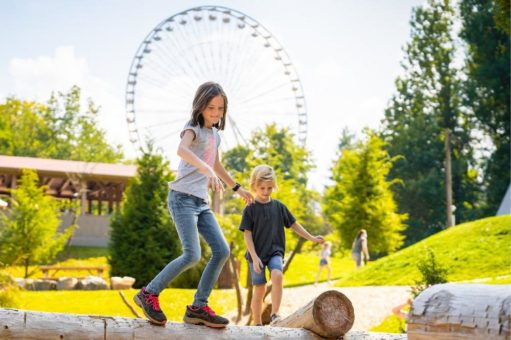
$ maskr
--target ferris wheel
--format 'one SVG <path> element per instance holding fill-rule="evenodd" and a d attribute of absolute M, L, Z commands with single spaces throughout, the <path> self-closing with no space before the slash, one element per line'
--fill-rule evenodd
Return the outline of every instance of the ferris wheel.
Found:
<path fill-rule="evenodd" d="M 138 48 L 130 68 L 126 89 L 126 111 L 130 140 L 139 150 L 143 146 L 145 138 L 150 138 L 158 149 L 168 157 L 174 154 L 180 139 L 179 133 L 189 119 L 194 95 L 198 86 L 207 81 L 217 82 L 223 87 L 229 100 L 226 127 L 221 133 L 223 150 L 247 143 L 253 131 L 273 122 L 280 128 L 287 128 L 294 134 L 297 143 L 305 145 L 307 133 L 307 115 L 305 99 L 301 82 L 288 54 L 274 36 L 256 20 L 236 10 L 219 6 L 199 6 L 180 12 L 162 21 L 147 35 Z"/>

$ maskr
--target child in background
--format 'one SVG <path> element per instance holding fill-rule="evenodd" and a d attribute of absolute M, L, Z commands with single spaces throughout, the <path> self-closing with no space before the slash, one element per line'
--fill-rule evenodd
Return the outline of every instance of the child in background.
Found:
<path fill-rule="evenodd" d="M 266 289 L 266 282 L 265 268 L 268 268 L 272 285 L 271 297 L 272 301 L 271 322 L 277 320 L 282 297 L 283 285 L 283 259 L 285 251 L 285 236 L 284 227 L 293 229 L 297 234 L 306 239 L 323 244 L 324 240 L 322 236 L 312 236 L 302 227 L 284 204 L 277 200 L 271 198 L 272 191 L 277 189 L 277 185 L 275 173 L 271 167 L 266 165 L 259 165 L 253 169 L 250 181 L 250 186 L 255 196 L 255 203 L 245 207 L 239 229 L 244 232 L 244 239 L 247 247 L 246 258 L 248 262 L 254 290 L 251 304 L 253 320 L 256 325 L 262 325 L 262 308 L 264 296 Z"/>
<path fill-rule="evenodd" d="M 319 265 L 319 269 L 316 277 L 315 284 L 316 285 L 317 285 L 321 272 L 323 268 L 327 268 L 328 282 L 330 285 L 331 283 L 331 268 L 329 262 L 329 258 L 331 254 L 331 242 L 327 241 L 323 243 L 323 247 L 320 255 L 321 257 Z"/>

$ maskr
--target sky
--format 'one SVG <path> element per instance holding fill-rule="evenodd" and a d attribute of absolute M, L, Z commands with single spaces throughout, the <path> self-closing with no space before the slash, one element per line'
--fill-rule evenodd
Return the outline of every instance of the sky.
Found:
<path fill-rule="evenodd" d="M 359 136 L 365 127 L 378 128 L 387 104 L 395 90 L 394 81 L 402 71 L 400 64 L 404 55 L 402 49 L 410 37 L 409 22 L 413 8 L 424 3 L 417 0 L 319 0 L 313 1 L 275 0 L 244 1 L 240 0 L 208 2 L 204 1 L 122 0 L 82 0 L 78 1 L 58 0 L 1 0 L 0 5 L 0 100 L 8 96 L 45 102 L 53 91 L 67 91 L 73 85 L 81 86 L 84 98 L 90 97 L 101 108 L 98 119 L 101 127 L 105 130 L 109 142 L 122 145 L 127 158 L 136 158 L 135 147 L 130 143 L 125 110 L 125 93 L 128 74 L 135 52 L 148 33 L 163 20 L 191 7 L 209 5 L 225 6 L 247 14 L 269 30 L 287 52 L 301 81 L 307 106 L 307 146 L 317 167 L 309 175 L 311 188 L 321 191 L 329 182 L 330 168 L 336 156 L 338 141 L 345 126 Z M 176 161 L 169 155 L 172 169 L 176 167 Z"/>

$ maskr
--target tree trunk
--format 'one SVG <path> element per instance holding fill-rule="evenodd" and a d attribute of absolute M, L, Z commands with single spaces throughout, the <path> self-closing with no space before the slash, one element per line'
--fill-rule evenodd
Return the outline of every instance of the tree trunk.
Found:
<path fill-rule="evenodd" d="M 323 337 L 341 337 L 350 330 L 354 322 L 354 309 L 350 300 L 343 294 L 335 290 L 331 290 L 323 293 L 295 312 L 286 318 L 272 324 L 272 326 L 281 327 L 304 328 L 309 330 Z"/>
<path fill-rule="evenodd" d="M 445 132 L 445 173 L 446 197 L 446 201 L 447 227 L 450 227 L 454 225 L 453 220 L 453 215 L 452 207 L 453 203 L 452 196 L 452 175 L 451 148 L 450 133 L 450 129 L 446 127 Z"/>
<path fill-rule="evenodd" d="M 439 284 L 424 290 L 413 302 L 408 318 L 408 336 L 410 340 L 440 340 L 468 338 L 473 339 L 509 339 L 511 335 L 511 285 L 457 284 Z"/>
<path fill-rule="evenodd" d="M 236 323 L 237 323 L 241 320 L 242 316 L 242 297 L 238 274 L 236 267 L 235 257 L 232 253 L 232 249 L 234 248 L 234 243 L 235 242 L 231 241 L 230 246 L 231 252 L 230 256 L 230 260 L 232 276 L 232 281 L 234 286 L 236 290 L 237 304 L 237 312 Z"/>
<path fill-rule="evenodd" d="M 247 276 L 246 280 L 247 286 L 247 297 L 245 306 L 245 310 L 243 314 L 243 315 L 247 315 L 251 313 L 251 304 L 253 292 L 252 288 L 253 288 L 250 272 L 249 268 L 247 271 Z"/>
<path fill-rule="evenodd" d="M 164 327 L 150 325 L 147 320 L 142 319 L 102 316 L 94 316 L 75 314 L 51 313 L 27 311 L 0 308 L 0 339 L 23 339 L 27 340 L 64 339 L 80 340 L 85 339 L 145 339 L 149 340 L 156 339 L 209 339 L 213 340 L 222 339 L 266 339 L 270 338 L 287 339 L 302 339 L 319 340 L 320 338 L 313 333 L 303 329 L 292 329 L 268 327 L 258 327 L 228 326 L 227 330 L 219 330 L 201 326 L 191 325 L 183 323 L 170 322 Z"/>

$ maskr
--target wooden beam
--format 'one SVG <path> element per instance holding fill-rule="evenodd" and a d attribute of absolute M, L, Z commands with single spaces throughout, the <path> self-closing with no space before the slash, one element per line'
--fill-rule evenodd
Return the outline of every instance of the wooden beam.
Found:
<path fill-rule="evenodd" d="M 332 337 L 336 338 L 341 337 L 349 331 L 353 325 L 355 316 L 353 306 L 351 302 L 345 295 L 338 291 L 334 290 L 330 290 L 323 293 L 295 312 L 286 318 L 271 324 L 271 326 L 305 328 L 323 337 Z"/>
<path fill-rule="evenodd" d="M 56 313 L 50 313 L 0 308 L 0 339 L 148 339 L 209 339 L 213 340 L 222 339 L 261 339 L 276 338 L 280 339 L 313 340 L 322 339 L 313 333 L 303 329 L 297 329 L 270 327 L 229 326 L 225 329 L 221 330 L 206 327 L 173 322 L 168 322 L 166 327 L 150 325 L 146 319 Z"/>
<path fill-rule="evenodd" d="M 407 322 L 407 331 L 410 340 L 441 340 L 466 338 L 471 339 L 511 339 L 511 285 L 463 284 L 439 284 L 426 289 L 413 301 Z"/>

